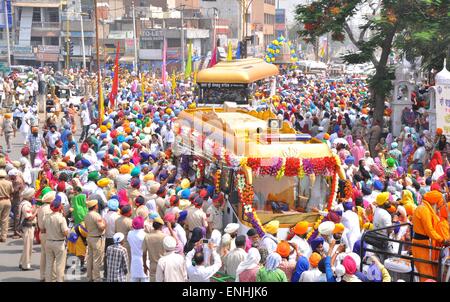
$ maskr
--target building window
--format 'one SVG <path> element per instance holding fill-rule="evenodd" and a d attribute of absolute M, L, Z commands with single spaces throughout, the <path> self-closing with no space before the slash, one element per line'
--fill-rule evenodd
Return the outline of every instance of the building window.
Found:
<path fill-rule="evenodd" d="M 33 13 L 32 22 L 41 22 L 41 10 L 42 9 L 34 7 L 36 8 L 33 8 Z"/>
<path fill-rule="evenodd" d="M 265 12 L 264 17 L 264 24 L 274 24 L 275 20 L 275 15 L 271 14 L 266 14 Z"/>
<path fill-rule="evenodd" d="M 275 6 L 275 0 L 264 0 L 264 3 L 267 4 Z"/>
<path fill-rule="evenodd" d="M 59 22 L 59 17 L 58 8 L 49 8 L 48 11 L 48 22 Z"/>

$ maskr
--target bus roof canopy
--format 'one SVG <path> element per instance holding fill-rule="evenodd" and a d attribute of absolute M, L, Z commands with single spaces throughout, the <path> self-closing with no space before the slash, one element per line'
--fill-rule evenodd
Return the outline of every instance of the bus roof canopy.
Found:
<path fill-rule="evenodd" d="M 272 64 L 266 63 L 264 60 L 256 58 L 249 58 L 245 59 L 240 59 L 227 62 L 227 61 L 220 62 L 213 67 L 202 70 L 198 72 L 197 79 L 197 83 L 237 83 L 248 84 L 279 74 L 278 67 Z"/>

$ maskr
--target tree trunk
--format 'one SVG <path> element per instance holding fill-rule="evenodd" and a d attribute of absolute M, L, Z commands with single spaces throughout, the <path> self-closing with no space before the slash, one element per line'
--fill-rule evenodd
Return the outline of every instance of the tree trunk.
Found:
<path fill-rule="evenodd" d="M 395 25 L 390 31 L 386 37 L 383 43 L 382 49 L 382 53 L 376 67 L 376 72 L 374 76 L 372 91 L 373 93 L 372 97 L 374 106 L 374 113 L 373 118 L 380 123 L 380 127 L 383 128 L 384 104 L 386 96 L 389 92 L 384 89 L 380 89 L 380 84 L 387 79 L 386 78 L 388 72 L 387 68 L 387 64 L 391 50 L 392 46 L 393 39 L 395 35 L 396 31 Z"/>

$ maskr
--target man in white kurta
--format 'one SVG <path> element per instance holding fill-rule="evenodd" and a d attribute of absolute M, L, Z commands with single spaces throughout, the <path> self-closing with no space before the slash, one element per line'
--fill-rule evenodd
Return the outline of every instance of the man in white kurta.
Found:
<path fill-rule="evenodd" d="M 230 251 L 226 256 L 224 260 L 224 266 L 226 274 L 230 275 L 231 276 L 236 277 L 236 271 L 240 263 L 246 259 L 247 255 L 245 251 L 246 238 L 242 235 L 236 237 L 235 244 L 236 242 L 236 248 Z"/>
<path fill-rule="evenodd" d="M 360 239 L 361 232 L 360 229 L 359 217 L 357 213 L 355 213 L 352 209 L 351 203 L 345 203 L 344 208 L 346 208 L 346 210 L 343 214 L 341 219 L 341 223 L 343 224 L 347 231 L 343 233 L 345 237 L 344 240 L 348 245 L 347 247 L 351 250 L 353 250 L 353 247 L 356 241 Z"/>
<path fill-rule="evenodd" d="M 216 274 L 222 266 L 222 262 L 219 254 L 217 253 L 216 248 L 211 242 L 209 245 L 210 250 L 212 250 L 212 256 L 213 260 L 211 265 L 206 267 L 204 258 L 202 262 L 198 263 L 194 266 L 192 260 L 196 252 L 195 248 L 190 251 L 186 256 L 186 262 L 188 278 L 189 282 L 210 282 L 210 278 Z"/>
<path fill-rule="evenodd" d="M 163 241 L 164 248 L 166 253 L 158 261 L 156 273 L 156 282 L 187 282 L 187 275 L 185 259 L 182 255 L 175 253 L 175 251 L 177 244 L 176 240 L 170 236 L 166 236 Z"/>
<path fill-rule="evenodd" d="M 131 278 L 130 282 L 149 282 L 149 277 L 145 274 L 144 269 L 143 256 L 143 244 L 146 234 L 143 228 L 144 225 L 143 218 L 138 216 L 133 219 L 133 228 L 136 228 L 129 231 L 127 236 L 127 240 L 130 246 L 131 254 L 131 263 L 130 268 Z M 142 223 L 139 223 L 139 226 L 137 227 L 136 220 L 142 220 Z"/>

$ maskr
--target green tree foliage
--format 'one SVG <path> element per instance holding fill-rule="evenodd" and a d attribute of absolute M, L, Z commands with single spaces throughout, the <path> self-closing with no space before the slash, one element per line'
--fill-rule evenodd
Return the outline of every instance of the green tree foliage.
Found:
<path fill-rule="evenodd" d="M 306 42 L 315 42 L 320 36 L 331 32 L 332 39 L 336 41 L 344 41 L 346 34 L 356 48 L 356 51 L 346 53 L 343 58 L 346 63 L 353 64 L 372 62 L 376 70 L 375 74 L 369 79 L 369 83 L 371 91 L 371 100 L 375 108 L 373 117 L 381 123 L 383 122 L 384 101 L 392 88 L 391 82 L 394 77 L 394 71 L 388 64 L 389 55 L 395 49 L 405 52 L 409 58 L 425 54 L 432 48 L 437 46 L 431 43 L 437 42 L 445 49 L 445 39 L 449 38 L 449 29 L 448 0 L 330 0 L 319 0 L 309 4 L 296 6 L 296 21 L 304 27 L 297 32 Z M 371 13 L 364 16 L 359 28 L 359 33 L 353 32 L 349 24 L 349 20 L 356 15 L 362 6 L 369 6 Z M 424 62 L 443 64 L 434 60 L 443 56 L 442 49 L 433 50 L 433 56 L 428 57 Z"/>

